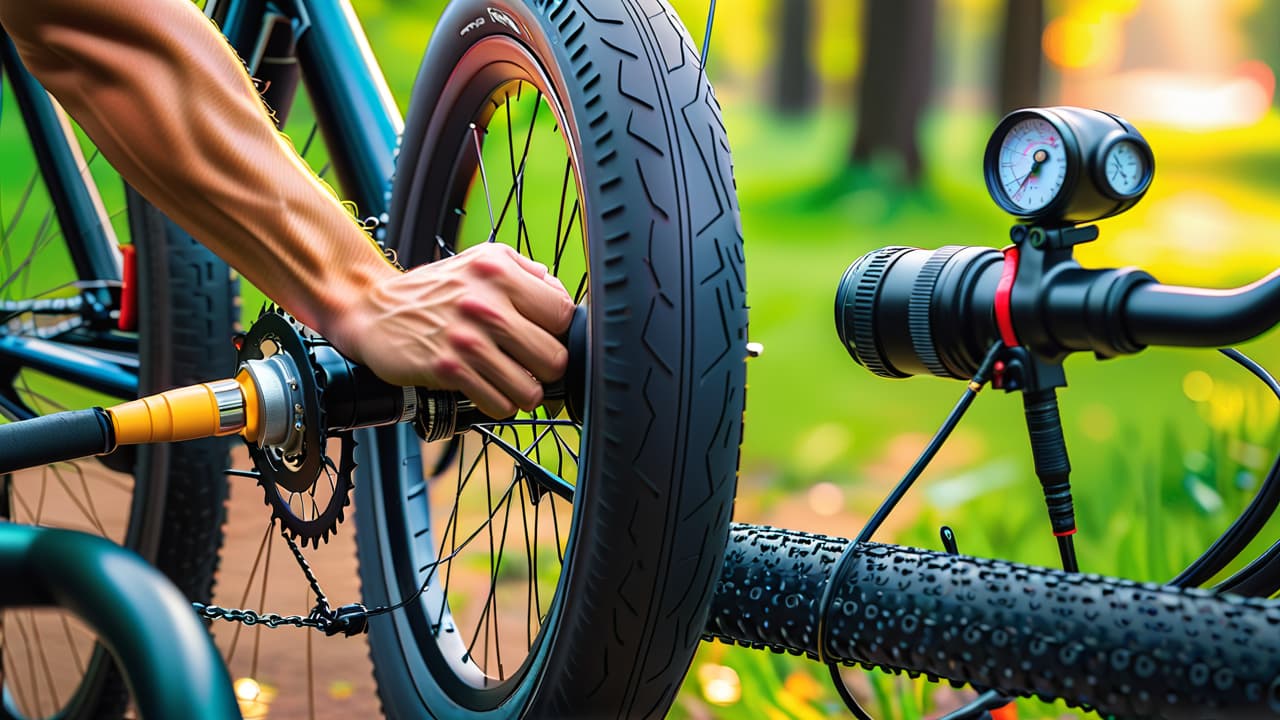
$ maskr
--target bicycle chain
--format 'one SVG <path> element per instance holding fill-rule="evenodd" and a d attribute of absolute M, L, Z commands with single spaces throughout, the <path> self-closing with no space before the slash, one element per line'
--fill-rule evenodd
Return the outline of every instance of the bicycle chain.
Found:
<path fill-rule="evenodd" d="M 277 613 L 261 613 L 252 609 L 224 608 L 216 605 L 193 602 L 192 606 L 201 617 L 207 619 L 241 623 L 249 627 L 263 625 L 271 629 L 286 626 L 302 628 L 309 627 L 323 632 L 329 637 L 340 633 L 349 637 L 367 632 L 367 620 L 371 613 L 361 603 L 350 603 L 333 610 L 306 558 L 285 528 L 281 525 L 281 535 L 285 539 L 317 599 L 316 604 L 308 615 L 292 615 L 284 616 Z"/>

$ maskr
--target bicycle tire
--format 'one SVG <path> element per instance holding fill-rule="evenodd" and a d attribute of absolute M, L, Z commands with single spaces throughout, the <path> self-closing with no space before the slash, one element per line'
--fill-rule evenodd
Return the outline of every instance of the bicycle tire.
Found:
<path fill-rule="evenodd" d="M 388 717 L 661 717 L 675 696 L 698 642 L 728 525 L 736 479 L 745 377 L 746 312 L 741 231 L 724 128 L 694 46 L 666 2 L 626 0 L 571 2 L 461 0 L 450 4 L 436 28 L 415 86 L 394 181 L 389 244 L 409 266 L 435 259 L 450 187 L 470 180 L 448 160 L 461 141 L 456 133 L 483 102 L 475 99 L 517 76 L 547 83 L 548 104 L 556 105 L 579 186 L 590 285 L 587 401 L 571 528 L 557 590 L 520 672 L 493 693 L 471 692 L 440 672 L 433 630 L 416 605 L 370 621 L 370 651 L 382 706 Z M 413 515 L 423 513 L 409 498 L 424 482 L 414 462 L 417 438 L 401 429 L 361 441 L 362 468 L 370 472 L 356 483 L 357 546 L 365 604 L 388 605 L 416 588 Z"/>
<path fill-rule="evenodd" d="M 1028 566 L 1007 562 L 873 543 L 849 550 L 842 568 L 838 563 L 849 540 L 761 526 L 734 525 L 706 631 L 707 639 L 928 677 L 997 690 L 1003 694 L 1065 701 L 1069 704 L 1125 718 L 1280 718 L 1280 603 Z M 833 581 L 825 618 L 821 601 Z"/>
<path fill-rule="evenodd" d="M 237 287 L 228 266 L 126 186 L 125 193 L 130 233 L 137 254 L 138 340 L 138 379 L 140 396 L 224 375 L 236 364 L 231 338 L 240 311 L 235 299 Z M 221 544 L 227 486 L 224 474 L 229 446 L 224 438 L 171 445 L 151 445 L 127 449 L 116 456 L 82 462 L 133 475 L 134 481 L 122 543 L 153 563 L 191 599 L 209 602 Z M 83 674 L 61 706 L 48 716 L 69 720 L 123 717 L 130 697 L 122 675 L 105 650 L 96 645 L 83 664 Z M 20 718 L 27 714 L 11 696 L 0 707 L 0 718 Z"/>

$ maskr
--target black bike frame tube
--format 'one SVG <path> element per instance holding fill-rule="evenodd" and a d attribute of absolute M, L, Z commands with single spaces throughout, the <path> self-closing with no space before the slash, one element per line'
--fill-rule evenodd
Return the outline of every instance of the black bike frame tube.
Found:
<path fill-rule="evenodd" d="M 317 120 L 330 151 L 330 158 L 346 197 L 356 202 L 359 213 L 380 218 L 389 208 L 389 188 L 394 169 L 395 153 L 403 126 L 401 117 L 348 0 L 295 0 L 303 26 L 298 42 L 298 57 Z"/>
<path fill-rule="evenodd" d="M 0 30 L 0 62 L 9 79 L 64 238 L 79 278 L 83 281 L 103 280 L 120 281 L 121 267 L 113 233 L 94 192 L 88 184 L 80 153 L 70 144 L 75 141 L 50 96 L 23 65 L 10 38 Z M 110 305 L 110 298 L 105 289 L 91 291 L 105 307 Z"/>
<path fill-rule="evenodd" d="M 241 717 L 227 671 L 210 636 L 182 593 L 138 555 L 100 537 L 64 530 L 0 523 L 0 602 L 0 606 L 64 607 L 85 621 L 119 663 L 142 717 L 223 720 Z"/>
<path fill-rule="evenodd" d="M 259 0 L 220 0 L 206 10 L 242 58 L 251 58 L 261 37 L 265 12 L 278 11 L 294 19 L 298 34 L 298 58 L 318 124 L 328 146 L 330 158 L 345 197 L 355 202 L 362 215 L 380 217 L 389 209 L 388 194 L 403 121 L 348 0 L 282 0 L 270 4 Z"/>
<path fill-rule="evenodd" d="M 9 335 L 0 335 L 0 368 L 7 365 L 23 367 L 72 382 L 82 387 L 104 393 L 120 399 L 132 399 L 137 397 L 138 384 L 136 371 L 112 362 L 96 353 L 86 352 L 83 348 L 47 340 Z"/>
<path fill-rule="evenodd" d="M 266 9 L 265 0 L 209 0 L 205 7 L 206 13 L 218 26 L 231 45 L 243 59 L 251 58 L 261 32 Z"/>

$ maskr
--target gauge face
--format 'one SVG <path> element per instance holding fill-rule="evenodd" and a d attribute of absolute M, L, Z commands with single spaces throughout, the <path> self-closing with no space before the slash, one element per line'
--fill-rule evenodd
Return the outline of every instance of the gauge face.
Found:
<path fill-rule="evenodd" d="M 1132 140 L 1120 140 L 1112 145 L 1107 151 L 1103 160 L 1103 175 L 1109 190 L 1117 196 L 1124 197 L 1131 195 L 1142 188 L 1147 178 L 1148 172 L 1145 155 Z"/>
<path fill-rule="evenodd" d="M 1020 212 L 1029 214 L 1038 212 L 1051 204 L 1063 189 L 1067 172 L 1067 153 L 1062 136 L 1051 123 L 1041 117 L 1031 117 L 1012 126 L 1001 143 L 998 159 L 998 179 L 1008 202 Z"/>

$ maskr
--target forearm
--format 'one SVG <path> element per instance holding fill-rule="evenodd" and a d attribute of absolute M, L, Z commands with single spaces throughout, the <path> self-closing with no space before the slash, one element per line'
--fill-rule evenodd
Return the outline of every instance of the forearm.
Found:
<path fill-rule="evenodd" d="M 186 0 L 103 2 L 99 0 L 0 0 L 0 18 L 29 68 L 87 132 L 105 156 L 137 190 L 187 230 L 306 323 L 324 332 L 327 319 L 342 313 L 357 293 L 396 273 L 336 199 L 276 131 L 239 60 L 200 12 Z"/>

